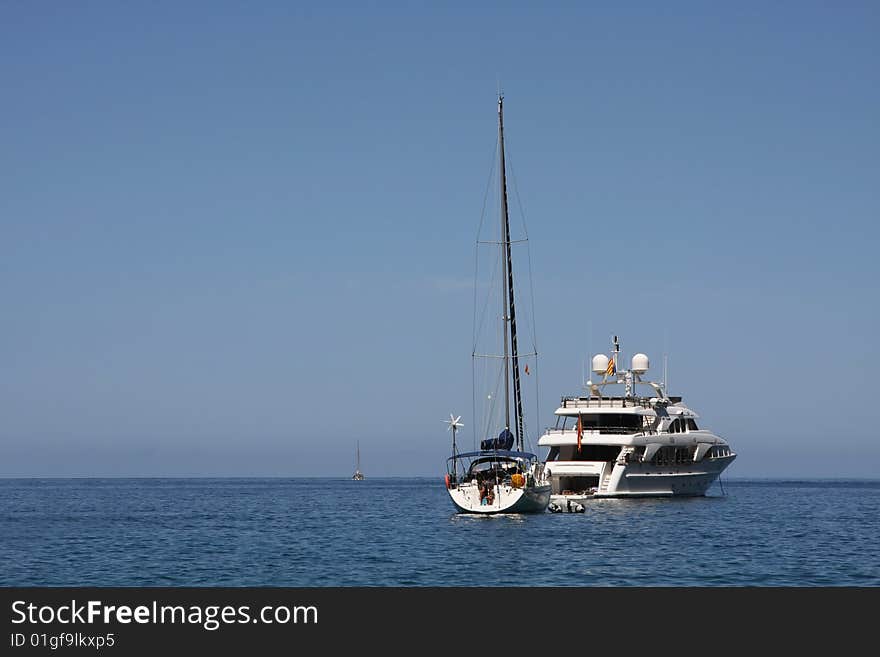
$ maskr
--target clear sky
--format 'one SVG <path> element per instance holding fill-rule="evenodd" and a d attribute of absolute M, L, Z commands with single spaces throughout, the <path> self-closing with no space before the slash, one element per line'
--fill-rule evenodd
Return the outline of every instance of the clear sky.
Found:
<path fill-rule="evenodd" d="M 0 475 L 351 475 L 357 439 L 366 475 L 441 475 L 450 446 L 442 419 L 454 410 L 470 429 L 474 243 L 493 152 L 499 79 L 504 90 L 509 148 L 531 240 L 543 426 L 550 424 L 560 395 L 580 392 L 583 361 L 619 333 L 625 352 L 647 352 L 659 378 L 664 349 L 669 354 L 669 385 L 740 453 L 729 476 L 877 476 L 880 466 L 876 376 L 880 359 L 880 227 L 880 5 L 875 2 L 342 3 L 338 2 L 0 2 Z"/>

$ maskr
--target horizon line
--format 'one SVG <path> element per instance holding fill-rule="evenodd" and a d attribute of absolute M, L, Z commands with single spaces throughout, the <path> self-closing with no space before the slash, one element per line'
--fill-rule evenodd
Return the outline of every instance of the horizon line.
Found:
<path fill-rule="evenodd" d="M 352 475 L 205 475 L 185 474 L 183 475 L 0 475 L 0 480 L 85 480 L 108 479 L 141 479 L 145 480 L 168 479 L 190 480 L 195 479 L 226 479 L 230 480 L 275 479 L 285 480 L 296 479 L 310 480 L 321 479 L 335 479 L 350 480 Z M 880 481 L 880 476 L 832 476 L 798 475 L 778 476 L 755 475 L 749 476 L 724 477 L 723 482 L 738 481 L 783 481 L 787 482 L 806 481 Z M 426 479 L 443 478 L 436 474 L 423 475 L 385 475 L 368 477 L 364 480 L 401 479 Z"/>

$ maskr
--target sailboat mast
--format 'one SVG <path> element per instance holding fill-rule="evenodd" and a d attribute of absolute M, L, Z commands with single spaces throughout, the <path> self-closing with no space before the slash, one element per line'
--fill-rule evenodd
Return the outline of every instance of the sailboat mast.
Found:
<path fill-rule="evenodd" d="M 517 447 L 522 451 L 524 440 L 523 417 L 518 357 L 516 326 L 515 301 L 513 281 L 512 256 L 509 221 L 503 126 L 503 96 L 499 96 L 499 128 L 502 240 L 502 247 L 505 251 L 503 259 L 504 285 L 504 320 L 509 322 L 511 356 L 508 355 L 508 328 L 504 326 L 505 401 L 505 414 L 506 428 L 510 427 L 509 394 L 510 370 L 509 365 L 512 364 L 513 374 L 513 386 L 516 420 L 515 426 Z"/>
<path fill-rule="evenodd" d="M 509 265 L 508 258 L 505 251 L 509 246 L 508 241 L 508 216 L 503 126 L 503 97 L 499 95 L 498 107 L 499 119 L 499 140 L 501 212 L 502 284 L 502 306 L 503 352 L 505 396 L 505 429 L 510 429 L 510 371 L 508 334 L 507 321 L 509 320 L 508 311 L 509 298 L 508 293 Z"/>

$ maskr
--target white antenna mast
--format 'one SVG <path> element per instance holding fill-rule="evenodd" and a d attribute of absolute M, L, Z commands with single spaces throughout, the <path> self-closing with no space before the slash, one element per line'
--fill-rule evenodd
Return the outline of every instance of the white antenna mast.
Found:
<path fill-rule="evenodd" d="M 663 366 L 663 388 L 664 394 L 667 398 L 669 397 L 668 384 L 668 330 L 664 329 L 664 343 Z"/>
<path fill-rule="evenodd" d="M 587 359 L 591 360 L 593 356 L 592 346 L 593 334 L 593 325 L 592 320 L 589 323 L 589 331 L 588 350 Z M 592 376 L 591 374 L 588 380 L 585 373 L 584 384 L 584 388 L 588 390 L 592 395 Z M 584 368 L 586 364 L 585 362 Z"/>
<path fill-rule="evenodd" d="M 668 354 L 664 353 L 663 362 L 664 360 L 663 385 L 664 394 L 667 398 L 669 397 L 668 390 Z"/>
<path fill-rule="evenodd" d="M 614 335 L 613 340 L 613 360 L 614 364 L 615 374 L 619 372 L 621 367 L 619 357 L 620 350 L 619 345 L 619 340 L 617 335 Z"/>

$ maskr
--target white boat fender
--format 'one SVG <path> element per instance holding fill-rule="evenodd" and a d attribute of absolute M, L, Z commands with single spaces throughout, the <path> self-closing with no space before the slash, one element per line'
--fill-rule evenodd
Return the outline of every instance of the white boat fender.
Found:
<path fill-rule="evenodd" d="M 571 511 L 574 512 L 581 513 L 585 512 L 585 507 L 581 504 L 576 502 L 571 504 Z"/>
<path fill-rule="evenodd" d="M 548 506 L 548 510 L 552 513 L 557 513 L 561 512 L 561 508 L 556 504 L 551 502 Z"/>

